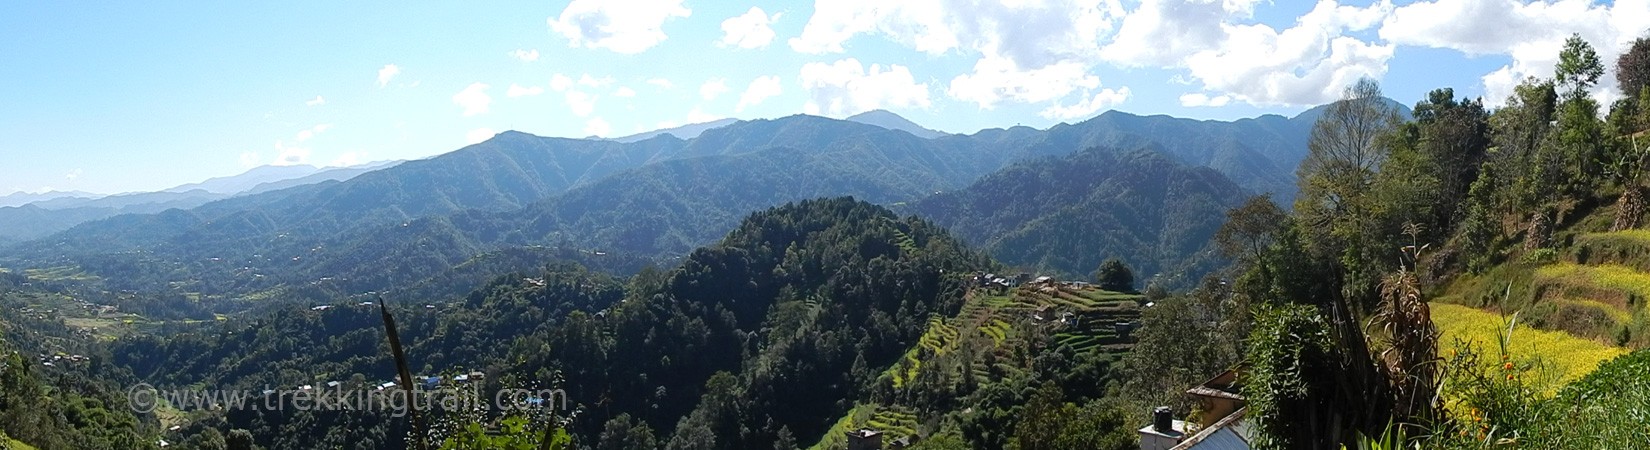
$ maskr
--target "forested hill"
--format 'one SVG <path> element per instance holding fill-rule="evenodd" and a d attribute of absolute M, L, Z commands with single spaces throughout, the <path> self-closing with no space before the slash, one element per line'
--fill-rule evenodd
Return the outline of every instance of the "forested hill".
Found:
<path fill-rule="evenodd" d="M 770 448 L 781 438 L 803 443 L 817 440 L 890 366 L 916 344 L 931 315 L 957 315 L 969 275 L 992 264 L 935 226 L 849 197 L 795 203 L 752 214 L 716 245 L 697 249 L 672 271 L 645 270 L 627 283 L 569 265 L 499 278 L 462 301 L 425 308 L 395 307 L 413 370 L 434 375 L 484 370 L 488 380 L 550 380 L 559 371 L 565 390 L 582 410 L 570 427 L 583 445 L 670 442 L 672 448 Z M 122 339 L 113 346 L 116 360 L 157 386 L 293 386 L 338 380 L 365 385 L 392 377 L 393 369 L 373 310 L 343 303 L 320 311 L 297 305 L 259 318 L 242 318 L 171 336 L 148 335 Z M 352 412 L 270 414 L 198 414 L 199 423 L 251 430 L 261 444 L 274 449 L 370 445 L 397 448 L 403 419 Z"/>
<path fill-rule="evenodd" d="M 987 176 L 963 190 L 938 194 L 903 208 L 946 227 L 1005 263 L 1063 273 L 1070 277 L 1087 278 L 1106 258 L 1119 258 L 1135 269 L 1143 280 L 1157 276 L 1166 287 L 1187 288 L 1225 263 L 1214 247 L 1211 237 L 1226 219 L 1222 212 L 1240 204 L 1249 194 L 1212 169 L 1182 165 L 1157 152 L 1147 150 L 1121 151 L 1097 147 L 1064 157 L 1048 157 L 1021 163 Z"/>
<path fill-rule="evenodd" d="M 367 173 L 344 182 L 330 182 L 217 201 L 194 209 L 114 217 L 0 250 L 0 263 L 15 268 L 73 266 L 132 290 L 177 290 L 208 295 L 246 294 L 283 286 L 349 279 L 348 293 L 387 289 L 389 282 L 416 280 L 482 253 L 511 246 L 548 245 L 595 252 L 621 251 L 646 256 L 674 257 L 713 240 L 746 213 L 792 200 L 849 194 L 881 204 L 916 200 L 936 192 L 962 189 L 981 177 L 1027 158 L 1066 154 L 1103 142 L 1128 143 L 1113 148 L 1137 148 L 1148 143 L 1182 161 L 1221 160 L 1189 152 L 1202 146 L 1275 151 L 1287 159 L 1286 133 L 1247 123 L 1290 123 L 1275 117 L 1235 122 L 1203 122 L 1108 114 L 1086 122 L 1042 131 L 1018 128 L 926 139 L 866 124 L 804 115 L 742 122 L 708 130 L 691 141 L 663 135 L 632 143 L 535 137 L 513 131 L 448 154 Z"/>

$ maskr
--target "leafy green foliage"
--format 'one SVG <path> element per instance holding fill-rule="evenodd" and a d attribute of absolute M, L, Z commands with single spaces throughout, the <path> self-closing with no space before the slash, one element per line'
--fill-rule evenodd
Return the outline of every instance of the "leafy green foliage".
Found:
<path fill-rule="evenodd" d="M 1566 39 L 1555 68 L 1555 80 L 1561 85 L 1569 88 L 1567 95 L 1571 100 L 1578 99 L 1586 94 L 1587 90 L 1592 87 L 1603 74 L 1603 64 L 1591 45 L 1582 38 L 1579 33 L 1575 33 Z"/>
<path fill-rule="evenodd" d="M 1095 278 L 1101 289 L 1122 292 L 1134 292 L 1134 276 L 1132 270 L 1120 260 L 1115 258 L 1104 261 L 1095 272 Z"/>
<path fill-rule="evenodd" d="M 1266 449 L 1303 448 L 1331 448 L 1337 441 L 1337 422 L 1327 415 L 1336 415 L 1336 385 L 1322 374 L 1334 370 L 1324 365 L 1332 360 L 1335 351 L 1330 329 L 1316 308 L 1309 305 L 1286 305 L 1261 309 L 1256 315 L 1254 328 L 1249 340 L 1243 392 L 1249 403 L 1248 419 L 1253 420 L 1257 431 L 1255 446 Z"/>
<path fill-rule="evenodd" d="M 1025 408 L 1025 415 L 1016 426 L 1015 444 L 1022 450 L 1092 449 L 1101 450 L 1128 450 L 1138 448 L 1136 437 L 1129 429 L 1130 422 L 1126 414 L 1114 408 L 1109 408 L 1097 402 L 1081 407 L 1063 401 L 1064 396 L 1058 387 L 1050 385 L 1039 389 Z"/>

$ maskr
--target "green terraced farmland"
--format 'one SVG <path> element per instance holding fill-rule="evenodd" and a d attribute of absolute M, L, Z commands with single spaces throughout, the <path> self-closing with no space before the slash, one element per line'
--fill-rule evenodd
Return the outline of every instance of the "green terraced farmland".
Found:
<path fill-rule="evenodd" d="M 1027 284 L 1011 289 L 981 288 L 969 293 L 959 313 L 951 318 L 931 317 L 917 345 L 908 350 L 900 362 L 888 368 L 883 375 L 890 378 L 894 387 L 900 388 L 931 366 L 927 360 L 950 353 L 965 339 L 985 339 L 998 358 L 994 365 L 976 361 L 968 369 L 976 380 L 985 383 L 990 382 L 992 374 L 1019 373 L 1025 369 L 1011 362 L 1006 351 L 1029 337 L 1048 335 L 1058 345 L 1068 346 L 1079 352 L 1117 354 L 1127 352 L 1133 343 L 1119 332 L 1119 323 L 1138 323 L 1143 296 L 1102 290 L 1090 285 L 1049 282 Z M 959 371 L 965 370 L 953 363 L 948 370 Z"/>

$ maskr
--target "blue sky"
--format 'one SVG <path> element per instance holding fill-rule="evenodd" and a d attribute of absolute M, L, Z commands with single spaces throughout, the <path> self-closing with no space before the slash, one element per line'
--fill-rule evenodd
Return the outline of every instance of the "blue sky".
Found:
<path fill-rule="evenodd" d="M 744 3 L 685 0 L 575 1 L 490 1 L 410 6 L 400 2 L 282 2 L 242 5 L 221 2 L 5 3 L 0 11 L 0 169 L 0 192 L 74 190 L 108 193 L 156 190 L 267 164 L 338 165 L 436 155 L 510 128 L 551 137 L 615 136 L 719 118 L 769 118 L 805 113 L 842 117 L 873 108 L 889 109 L 931 128 L 957 133 L 1020 124 L 1041 128 L 1088 118 L 1108 110 L 1219 120 L 1296 112 L 1329 100 L 1360 75 L 1380 79 L 1389 96 L 1410 104 L 1432 88 L 1444 87 L 1497 104 L 1523 76 L 1547 76 L 1564 36 L 1580 31 L 1609 62 L 1650 24 L 1650 2 L 1476 0 L 1311 2 L 1240 0 L 836 0 Z M 1613 76 L 1609 75 L 1597 96 L 1614 98 Z"/>

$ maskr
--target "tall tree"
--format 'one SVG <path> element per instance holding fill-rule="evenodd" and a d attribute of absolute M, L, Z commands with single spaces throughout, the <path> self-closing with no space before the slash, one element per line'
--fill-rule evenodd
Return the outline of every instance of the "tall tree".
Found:
<path fill-rule="evenodd" d="M 1520 83 L 1506 102 L 1490 118 L 1493 144 L 1500 150 L 1489 160 L 1498 170 L 1494 171 L 1499 178 L 1495 184 L 1506 188 L 1496 189 L 1495 210 L 1496 215 L 1528 214 L 1540 198 L 1551 191 L 1551 187 L 1556 183 L 1558 159 L 1554 152 L 1541 152 L 1555 119 L 1557 108 L 1557 91 L 1552 81 L 1531 77 Z"/>
<path fill-rule="evenodd" d="M 1564 47 L 1559 56 L 1559 60 L 1555 68 L 1555 79 L 1562 87 L 1566 88 L 1565 95 L 1570 98 L 1575 98 L 1584 96 L 1603 74 L 1603 64 L 1593 47 L 1577 33 L 1573 33 L 1565 42 Z"/>
<path fill-rule="evenodd" d="M 1103 262 L 1099 267 L 1095 275 L 1099 286 L 1103 289 L 1120 292 L 1134 292 L 1134 276 L 1132 270 L 1119 259 L 1111 258 Z"/>
<path fill-rule="evenodd" d="M 1273 202 L 1269 194 L 1263 194 L 1249 199 L 1242 205 L 1227 212 L 1227 222 L 1216 232 L 1215 239 L 1218 247 L 1225 256 L 1246 265 L 1258 262 L 1290 216 Z"/>
<path fill-rule="evenodd" d="M 234 429 L 227 435 L 226 442 L 226 446 L 228 450 L 252 450 L 256 448 L 252 434 L 248 430 L 242 429 Z"/>
<path fill-rule="evenodd" d="M 1620 90 L 1625 96 L 1634 97 L 1641 97 L 1639 102 L 1643 101 L 1641 91 L 1645 88 L 1650 86 L 1650 36 L 1642 36 L 1635 39 L 1627 51 L 1622 53 L 1616 60 L 1616 76 Z"/>
<path fill-rule="evenodd" d="M 1575 33 L 1566 41 L 1555 70 L 1555 79 L 1565 88 L 1558 118 L 1558 149 L 1565 159 L 1560 185 L 1561 191 L 1575 199 L 1584 199 L 1590 196 L 1593 189 L 1606 178 L 1600 175 L 1606 161 L 1612 159 L 1604 142 L 1604 126 L 1598 119 L 1599 104 L 1589 96 L 1589 90 L 1603 73 L 1603 65 L 1592 46 Z"/>
<path fill-rule="evenodd" d="M 1337 255 L 1345 246 L 1335 242 L 1335 236 L 1356 232 L 1352 219 L 1361 217 L 1359 200 L 1372 182 L 1376 171 L 1389 153 L 1378 143 L 1378 137 L 1395 126 L 1399 119 L 1398 111 L 1384 98 L 1377 82 L 1365 77 L 1346 90 L 1341 100 L 1330 105 L 1313 127 L 1308 144 L 1309 152 L 1297 170 L 1300 192 L 1294 208 L 1305 222 L 1305 229 L 1314 232 L 1309 243 L 1322 255 Z"/>

